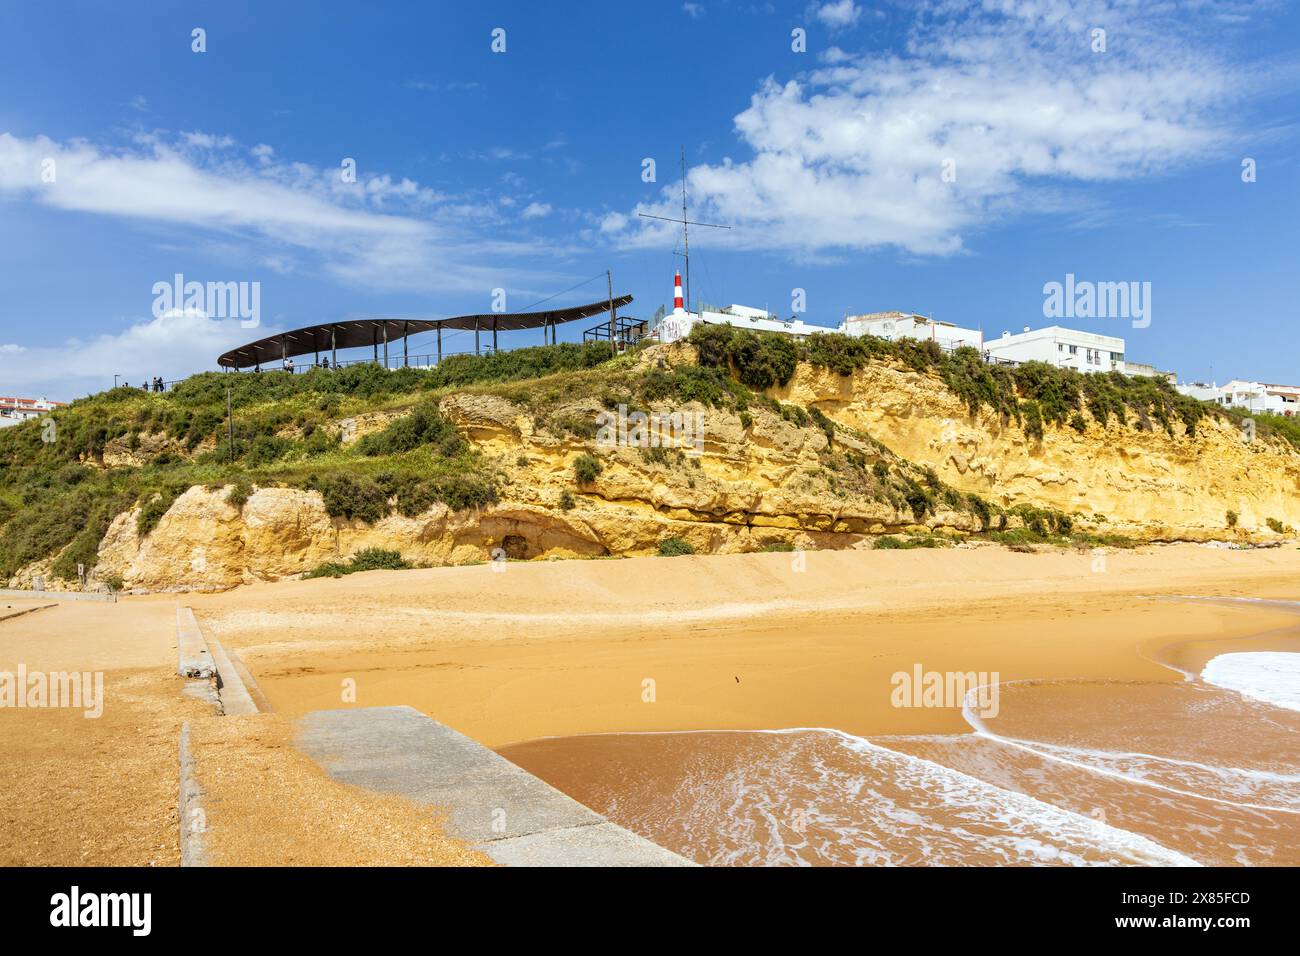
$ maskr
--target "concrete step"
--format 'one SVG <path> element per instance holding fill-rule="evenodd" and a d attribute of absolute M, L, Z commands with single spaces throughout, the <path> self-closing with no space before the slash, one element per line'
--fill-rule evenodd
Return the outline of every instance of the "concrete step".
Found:
<path fill-rule="evenodd" d="M 178 660 L 178 673 L 182 676 L 193 679 L 207 680 L 216 676 L 217 670 L 201 630 L 190 607 L 178 607 L 176 614 Z"/>
<path fill-rule="evenodd" d="M 449 835 L 473 843 L 499 864 L 513 866 L 688 866 L 694 864 L 611 822 L 473 740 L 407 706 L 396 706 L 312 712 L 303 718 L 297 744 L 336 780 L 449 810 Z"/>

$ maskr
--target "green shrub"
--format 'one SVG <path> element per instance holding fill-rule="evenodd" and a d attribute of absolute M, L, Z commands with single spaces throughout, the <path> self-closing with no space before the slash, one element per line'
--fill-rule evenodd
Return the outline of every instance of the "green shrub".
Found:
<path fill-rule="evenodd" d="M 741 383 L 752 389 L 761 390 L 788 383 L 793 376 L 799 357 L 798 347 L 790 336 L 774 333 L 758 333 L 745 329 L 737 329 L 730 326 L 699 323 L 692 330 L 688 339 L 696 347 L 700 363 L 706 367 L 725 368 L 733 372 Z"/>
<path fill-rule="evenodd" d="M 659 542 L 658 551 L 659 556 L 678 556 L 695 554 L 695 549 L 689 542 L 679 537 L 670 537 Z"/>
<path fill-rule="evenodd" d="M 1275 518 L 1271 517 L 1266 519 L 1266 525 L 1277 534 L 1283 534 L 1285 529 L 1282 522 Z"/>
<path fill-rule="evenodd" d="M 603 471 L 603 466 L 599 460 L 590 454 L 584 453 L 575 458 L 573 467 L 575 478 L 581 484 L 591 484 Z"/>
<path fill-rule="evenodd" d="M 816 407 L 812 407 L 808 412 L 810 418 L 813 424 L 825 434 L 829 446 L 833 446 L 836 426 L 834 422 Z"/>
<path fill-rule="evenodd" d="M 143 504 L 137 516 L 137 532 L 141 538 L 147 536 L 156 526 L 175 501 L 185 489 L 183 486 L 173 485 L 165 488 L 149 497 Z"/>
<path fill-rule="evenodd" d="M 304 579 L 323 577 L 340 577 L 347 574 L 373 570 L 393 570 L 408 569 L 412 566 L 397 551 L 374 548 L 367 548 L 355 553 L 348 562 L 325 562 L 314 569 L 303 574 Z"/>
<path fill-rule="evenodd" d="M 467 451 L 468 445 L 453 425 L 443 418 L 435 402 L 427 402 L 412 409 L 410 413 L 394 420 L 383 430 L 363 437 L 358 444 L 358 452 L 367 456 L 391 455 L 405 453 L 424 446 L 432 446 L 439 455 L 450 458 L 455 457 Z"/>
<path fill-rule="evenodd" d="M 372 524 L 380 520 L 390 512 L 387 497 L 374 481 L 368 478 L 357 478 L 345 473 L 330 475 L 320 486 L 326 511 L 331 516 L 357 520 Z"/>
<path fill-rule="evenodd" d="M 566 489 L 561 492 L 559 500 L 559 505 L 560 509 L 567 512 L 575 507 L 576 503 L 575 499 L 570 490 Z"/>
<path fill-rule="evenodd" d="M 921 534 L 910 534 L 905 538 L 886 536 L 876 538 L 873 542 L 873 549 L 898 550 L 946 548 L 952 543 L 945 537 L 929 533 Z"/>
<path fill-rule="evenodd" d="M 241 509 L 251 496 L 253 489 L 250 483 L 245 478 L 240 478 L 232 485 L 225 498 L 226 503 Z"/>
<path fill-rule="evenodd" d="M 1022 402 L 1021 409 L 1023 416 L 1023 425 L 1026 436 L 1040 441 L 1044 436 L 1043 418 L 1039 404 L 1033 400 Z"/>
<path fill-rule="evenodd" d="M 1238 512 L 1230 509 L 1226 511 L 1226 520 L 1228 528 L 1236 528 L 1239 518 Z"/>
<path fill-rule="evenodd" d="M 807 427 L 810 421 L 810 417 L 807 411 L 801 406 L 793 404 L 779 404 L 780 413 L 782 418 L 800 428 Z"/>

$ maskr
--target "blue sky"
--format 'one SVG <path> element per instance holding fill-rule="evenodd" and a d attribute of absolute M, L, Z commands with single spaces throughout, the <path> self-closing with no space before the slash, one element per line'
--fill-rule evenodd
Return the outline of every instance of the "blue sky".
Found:
<path fill-rule="evenodd" d="M 224 348 L 275 330 L 357 316 L 433 317 L 491 310 L 493 289 L 504 288 L 512 312 L 599 274 L 601 279 L 549 301 L 569 305 L 603 296 L 606 267 L 642 317 L 670 299 L 677 235 L 635 213 L 679 211 L 679 146 L 685 145 L 693 216 L 735 227 L 692 233 L 693 297 L 791 311 L 792 289 L 806 290 L 806 321 L 834 326 L 844 313 L 906 308 L 994 334 L 1043 323 L 1043 285 L 1073 273 L 1082 280 L 1151 282 L 1152 325 L 1135 330 L 1126 319 L 1074 320 L 1082 328 L 1125 336 L 1129 358 L 1177 370 L 1182 378 L 1300 380 L 1292 342 L 1300 326 L 1300 11 L 1291 3 L 1080 0 L 758 3 L 753 2 L 384 4 L 228 3 L 40 3 L 9 0 L 0 22 L 0 308 L 0 392 L 67 398 L 157 373 L 170 379 L 209 367 Z M 181 272 L 187 280 L 261 283 L 261 329 L 192 314 L 153 315 L 154 285 Z M 193 28 L 206 30 L 206 52 L 192 52 Z M 1241 181 L 1245 157 L 1256 161 L 1256 182 Z M 341 178 L 343 159 L 356 160 L 356 183 Z M 505 30 L 505 53 L 491 51 L 493 29 Z M 656 182 L 643 182 L 644 159 L 656 161 Z M 806 31 L 806 51 L 792 50 L 794 29 Z"/>

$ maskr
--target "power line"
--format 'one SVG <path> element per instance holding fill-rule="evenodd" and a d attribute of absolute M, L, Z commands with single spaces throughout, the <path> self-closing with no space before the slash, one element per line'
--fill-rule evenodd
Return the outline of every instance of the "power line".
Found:
<path fill-rule="evenodd" d="M 580 282 L 573 286 L 530 304 L 522 309 L 515 312 L 504 314 L 517 314 L 520 312 L 525 312 L 537 306 L 574 290 L 606 275 L 606 271 L 602 271 L 594 276 Z"/>

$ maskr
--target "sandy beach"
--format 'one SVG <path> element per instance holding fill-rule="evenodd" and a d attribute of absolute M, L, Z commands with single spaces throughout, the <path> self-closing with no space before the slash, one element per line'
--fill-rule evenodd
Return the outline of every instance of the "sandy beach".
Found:
<path fill-rule="evenodd" d="M 0 672 L 102 672 L 102 714 L 87 718 L 84 708 L 0 708 L 0 746 L 5 768 L 0 777 L 0 866 L 175 866 L 179 865 L 178 744 L 182 723 L 189 722 L 204 798 L 210 863 L 218 865 L 484 865 L 487 859 L 444 835 L 440 816 L 399 799 L 369 793 L 330 781 L 315 763 L 293 748 L 294 721 L 275 714 L 219 718 L 208 703 L 184 696 L 176 668 L 175 595 L 160 595 L 109 603 L 58 603 L 48 600 L 0 600 Z"/>
<path fill-rule="evenodd" d="M 1287 628 L 1295 619 L 1283 609 L 1158 600 L 1183 595 L 1295 598 L 1300 550 L 1231 551 L 1187 545 L 1106 554 L 1103 563 L 1089 552 L 1022 554 L 996 547 L 912 552 L 829 552 L 536 563 L 360 574 L 345 578 L 259 585 L 189 599 L 206 631 L 237 650 L 278 712 L 296 713 L 325 708 L 407 703 L 495 748 L 541 737 L 617 731 L 831 727 L 860 735 L 955 732 L 967 729 L 958 710 L 892 707 L 890 676 L 919 662 L 928 670 L 999 672 L 1002 679 L 1086 679 L 1178 681 L 1181 675 L 1155 661 L 1162 646 L 1195 642 L 1205 659 L 1226 642 Z M 342 698 L 348 680 L 355 681 L 355 701 Z M 646 700 L 646 679 L 654 681 L 653 703 Z"/>
<path fill-rule="evenodd" d="M 0 668 L 104 670 L 107 707 L 98 721 L 60 710 L 6 710 L 0 720 L 8 771 L 0 788 L 6 846 L 4 863 L 177 864 L 176 743 L 181 722 L 190 721 L 209 793 L 217 863 L 483 863 L 481 856 L 442 835 L 438 814 L 333 782 L 291 745 L 296 717 L 312 710 L 407 704 L 496 749 L 614 820 L 705 862 L 798 862 L 807 844 L 783 842 L 775 856 L 754 858 L 744 835 L 700 834 L 718 822 L 671 812 L 707 767 L 715 786 L 738 767 L 777 767 L 797 750 L 823 768 L 846 758 L 823 737 L 789 738 L 777 760 L 773 735 L 680 733 L 818 730 L 856 742 L 844 776 L 887 775 L 878 792 L 918 813 L 917 795 L 938 792 L 917 767 L 957 772 L 974 815 L 992 793 L 1024 792 L 1032 844 L 1082 840 L 1078 854 L 1045 862 L 1168 862 L 1208 855 L 1216 862 L 1296 862 L 1284 853 L 1217 852 L 1213 837 L 1171 847 L 1161 828 L 1220 826 L 1231 816 L 1244 839 L 1295 846 L 1294 820 L 1231 807 L 1239 793 L 1212 805 L 1152 807 L 1097 769 L 1066 781 L 1050 748 L 1129 745 L 1186 715 L 1185 676 L 1226 651 L 1298 650 L 1293 607 L 1219 599 L 1296 599 L 1300 554 L 1295 548 L 1241 551 L 1180 544 L 1137 551 L 1018 553 L 995 547 L 899 552 L 831 552 L 525 563 L 355 574 L 350 577 L 256 585 L 221 593 L 129 597 L 116 604 L 63 604 L 0 621 Z M 250 672 L 274 713 L 218 719 L 200 702 L 183 697 L 174 670 L 174 608 L 190 604 L 209 637 L 220 640 Z M 1006 688 L 1002 709 L 978 743 L 960 706 L 896 707 L 892 675 L 917 669 L 991 675 Z M 1004 847 L 993 834 L 978 854 L 943 837 L 921 852 L 914 834 L 855 849 L 852 862 L 1023 862 L 1024 835 Z M 1258 775 L 1295 765 L 1296 723 L 1283 713 L 1255 742 Z M 1114 845 L 1113 835 L 1069 836 L 1079 819 L 1099 814 L 1156 842 Z M 1035 750 L 1011 762 L 986 750 L 997 737 L 1035 736 Z M 952 817 L 949 805 L 933 808 L 932 835 L 997 826 Z M 1244 737 L 1206 739 L 1195 761 L 1240 754 Z M 1069 826 L 1034 816 L 1047 804 L 1068 810 Z M 1162 798 L 1197 782 L 1163 782 Z M 1220 707 L 1239 695 L 1213 689 Z M 835 861 L 821 845 L 811 862 Z"/>

